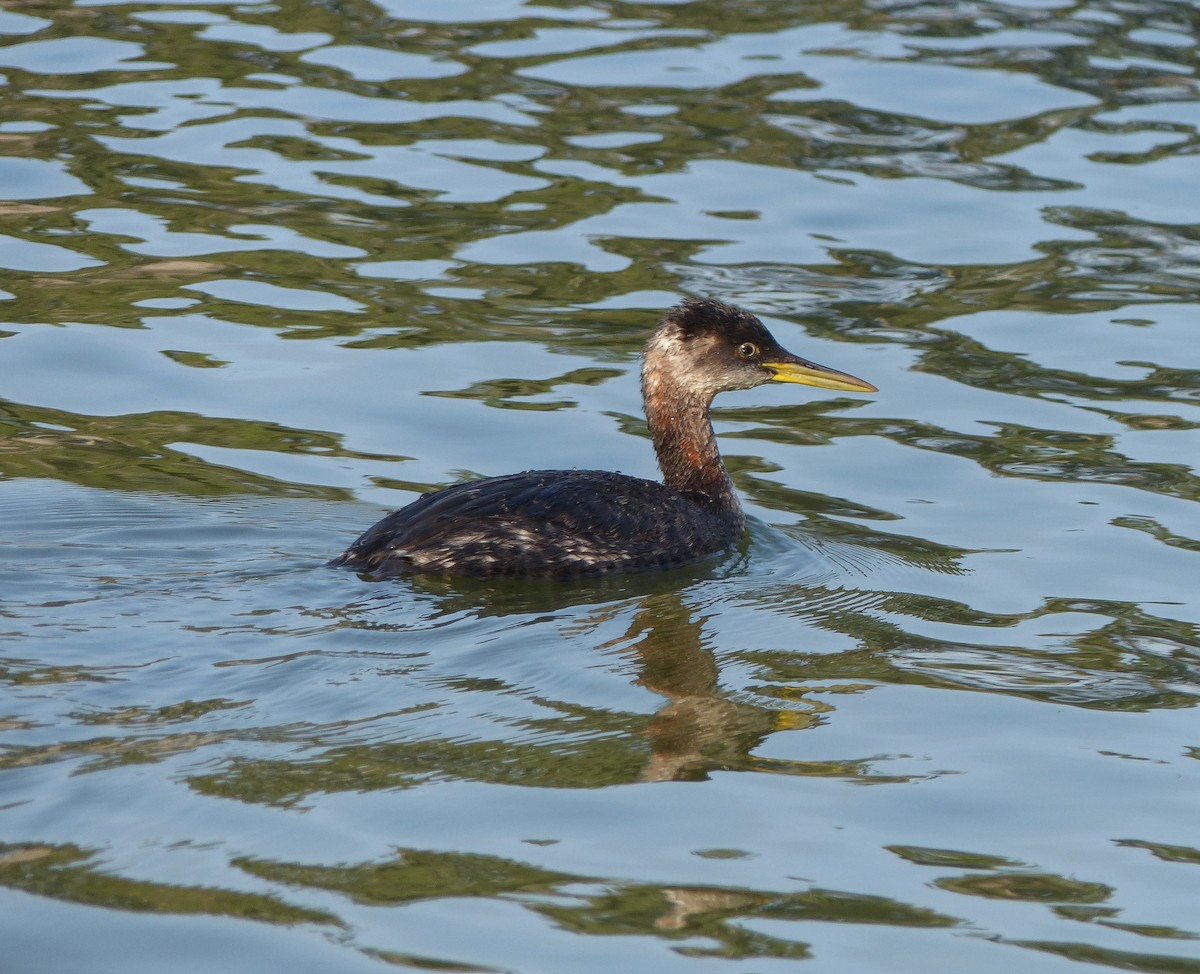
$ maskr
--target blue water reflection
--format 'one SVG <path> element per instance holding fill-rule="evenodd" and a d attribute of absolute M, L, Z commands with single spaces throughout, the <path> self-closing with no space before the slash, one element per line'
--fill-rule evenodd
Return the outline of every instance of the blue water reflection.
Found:
<path fill-rule="evenodd" d="M 14 971 L 243 970 L 699 971 L 719 958 L 738 970 L 1200 971 L 1196 704 L 1200 682 L 1197 286 L 1200 276 L 1195 154 L 1200 131 L 1196 5 L 1173 0 L 914 4 L 360 2 L 337 5 L 85 1 L 0 9 L 0 542 L 0 895 L 5 961 Z M 723 298 L 760 314 L 786 347 L 877 383 L 870 398 L 771 387 L 721 397 L 712 416 L 750 527 L 731 553 L 674 572 L 559 585 L 424 578 L 370 581 L 322 565 L 385 510 L 465 478 L 559 465 L 656 476 L 637 385 L 637 352 L 661 311 L 687 294 Z"/>

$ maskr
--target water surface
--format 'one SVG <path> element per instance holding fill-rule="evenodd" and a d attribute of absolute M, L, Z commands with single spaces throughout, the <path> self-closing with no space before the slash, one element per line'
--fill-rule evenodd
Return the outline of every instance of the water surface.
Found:
<path fill-rule="evenodd" d="M 1199 566 L 1200 210 L 1199 7 L 1181 0 L 976 3 L 565 3 L 50 2 L 0 10 L 0 635 L 0 928 L 13 972 L 456 970 L 497 972 L 1078 971 L 1200 972 Z M 532 467 L 597 467 L 654 476 L 637 390 L 637 351 L 662 309 L 691 294 L 747 306 L 793 351 L 877 383 L 869 398 L 780 386 L 722 397 L 714 419 L 751 528 L 731 554 L 674 572 L 568 585 L 417 578 L 373 582 L 321 566 L 380 514 L 435 486 Z"/>

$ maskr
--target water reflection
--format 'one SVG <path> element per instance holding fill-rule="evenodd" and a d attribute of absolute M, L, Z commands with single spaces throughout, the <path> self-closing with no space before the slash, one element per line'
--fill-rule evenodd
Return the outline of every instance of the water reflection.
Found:
<path fill-rule="evenodd" d="M 616 643 L 629 646 L 622 653 L 637 663 L 637 683 L 667 700 L 643 730 L 650 751 L 639 777 L 642 781 L 702 779 L 709 770 L 745 768 L 755 746 L 769 733 L 783 726 L 793 726 L 801 721 L 789 720 L 792 714 L 725 698 L 719 688 L 718 669 L 712 649 L 703 636 L 701 622 L 673 592 L 642 599 L 630 621 L 629 629 Z"/>
<path fill-rule="evenodd" d="M 798 959 L 810 957 L 808 945 L 789 936 L 777 936 L 746 929 L 743 921 L 761 919 L 783 922 L 841 922 L 939 928 L 957 925 L 956 919 L 879 897 L 820 889 L 789 894 L 743 889 L 615 884 L 598 877 L 561 875 L 499 858 L 403 849 L 390 862 L 330 868 L 297 864 L 247 860 L 237 864 L 254 876 L 295 886 L 334 891 L 366 905 L 393 907 L 432 897 L 498 897 L 520 903 L 559 927 L 588 936 L 650 936 L 677 943 L 683 956 L 740 959 L 759 957 Z M 388 952 L 384 958 L 420 967 L 458 965 L 458 958 L 412 958 Z"/>
<path fill-rule="evenodd" d="M 326 487 L 297 484 L 220 464 L 200 461 L 192 454 L 172 447 L 178 444 L 203 444 L 233 451 L 286 451 L 324 455 L 342 450 L 337 438 L 317 431 L 284 429 L 272 424 L 183 413 L 156 413 L 121 416 L 87 416 L 60 410 L 0 402 L 0 463 L 7 478 L 51 479 L 82 485 L 118 489 L 157 490 L 182 494 L 254 493 L 345 498 L 345 492 Z"/>
<path fill-rule="evenodd" d="M 129 880 L 96 869 L 96 854 L 73 846 L 21 845 L 2 844 L 0 848 L 0 885 L 68 902 L 137 912 L 205 915 L 243 918 L 282 924 L 318 923 L 336 925 L 337 919 L 328 913 L 291 906 L 272 896 L 237 892 L 225 889 Z"/>
<path fill-rule="evenodd" d="M 417 588 L 439 593 L 427 617 L 426 627 L 452 620 L 462 630 L 464 612 L 478 619 L 497 618 L 509 632 L 549 625 L 566 631 L 602 630 L 615 622 L 620 632 L 596 646 L 601 653 L 618 653 L 621 672 L 635 684 L 666 700 L 651 714 L 615 711 L 567 698 L 555 699 L 543 687 L 463 673 L 444 673 L 428 661 L 415 662 L 411 671 L 435 696 L 372 720 L 366 729 L 344 724 L 298 728 L 294 731 L 321 753 L 303 762 L 233 759 L 218 772 L 192 777 L 190 783 L 201 791 L 254 801 L 294 803 L 312 792 L 346 788 L 371 789 L 417 784 L 433 775 L 494 782 L 563 787 L 596 787 L 640 780 L 699 780 L 715 769 L 743 769 L 756 766 L 750 754 L 765 735 L 777 730 L 804 726 L 809 719 L 800 700 L 781 711 L 771 700 L 762 705 L 731 699 L 720 685 L 710 639 L 704 638 L 702 618 L 668 583 L 658 582 L 659 592 L 612 602 L 620 583 L 572 586 L 570 594 L 548 583 L 540 594 L 514 583 L 509 591 L 485 594 L 483 586 L 431 578 Z M 469 731 L 446 712 L 446 700 L 435 703 L 437 690 L 482 698 L 472 706 L 490 711 L 492 736 L 480 725 Z M 425 714 L 452 728 L 445 736 L 424 734 L 402 741 L 386 729 L 406 714 Z M 395 611 L 395 597 L 386 596 L 367 607 L 368 616 L 354 624 L 401 637 L 406 628 L 381 620 Z M 509 717 L 501 716 L 512 707 L 499 701 L 510 696 L 526 703 Z M 522 651 L 519 636 L 498 650 L 506 654 Z M 581 616 L 575 608 L 590 601 L 596 604 Z"/>
<path fill-rule="evenodd" d="M 918 4 L 694 2 L 613 7 L 457 0 L 152 6 L 92 0 L 0 9 L 0 270 L 0 582 L 0 874 L 17 968 L 123 970 L 136 963 L 350 971 L 377 965 L 523 971 L 580 965 L 685 974 L 711 957 L 848 970 L 882 962 L 898 970 L 1057 971 L 1066 963 L 1150 971 L 1196 970 L 1195 709 L 1200 645 L 1196 604 L 1196 278 L 1197 11 L 1176 0 Z M 660 310 L 691 294 L 720 298 L 761 313 L 787 346 L 881 380 L 876 400 L 729 398 L 715 414 L 721 442 L 753 526 L 742 550 L 698 570 L 559 589 L 418 579 L 374 584 L 318 567 L 361 525 L 431 487 L 512 469 L 579 466 L 654 475 L 634 375 L 638 348 Z"/>
<path fill-rule="evenodd" d="M 360 632 L 374 637 L 376 677 L 399 681 L 387 712 L 326 724 L 307 722 L 275 730 L 306 749 L 305 759 L 231 757 L 216 770 L 188 777 L 190 785 L 203 793 L 289 806 L 319 792 L 410 787 L 438 778 L 547 787 L 600 787 L 636 781 L 701 781 L 713 772 L 735 770 L 896 782 L 908 776 L 876 769 L 875 755 L 852 759 L 787 761 L 754 753 L 768 735 L 818 726 L 835 708 L 830 696 L 858 693 L 897 676 L 877 650 L 894 638 L 837 657 L 866 662 L 851 680 L 825 656 L 794 642 L 777 652 L 737 653 L 753 663 L 756 680 L 736 691 L 720 677 L 721 640 L 706 629 L 708 600 L 760 611 L 766 606 L 802 624 L 860 639 L 875 612 L 899 612 L 909 598 L 844 589 L 840 559 L 864 576 L 886 563 L 928 570 L 920 551 L 909 562 L 857 541 L 822 539 L 814 532 L 803 545 L 783 544 L 775 556 L 780 577 L 763 585 L 744 550 L 703 565 L 661 573 L 566 583 L 467 579 L 427 576 L 370 582 L 371 593 L 345 606 L 306 610 L 330 633 Z M 596 668 L 595 652 L 618 680 L 654 694 L 654 707 L 593 703 L 571 667 Z M 299 662 L 304 653 L 226 661 L 221 665 L 260 668 Z M 551 645 L 560 661 L 534 681 L 524 674 L 525 656 L 538 671 L 547 664 L 535 655 Z M 437 660 L 419 648 L 434 632 L 448 644 Z M 582 635 L 595 646 L 563 654 Z M 878 622 L 881 631 L 904 636 L 893 624 Z"/>

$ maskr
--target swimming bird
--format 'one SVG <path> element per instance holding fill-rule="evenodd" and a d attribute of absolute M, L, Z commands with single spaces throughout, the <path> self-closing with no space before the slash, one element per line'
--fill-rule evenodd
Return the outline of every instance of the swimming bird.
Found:
<path fill-rule="evenodd" d="M 418 573 L 567 578 L 662 569 L 683 565 L 733 546 L 744 531 L 744 514 L 717 447 L 709 413 L 713 397 L 720 392 L 750 388 L 772 381 L 867 393 L 877 388 L 860 378 L 807 361 L 784 350 L 755 315 L 714 300 L 690 299 L 667 312 L 649 338 L 643 353 L 641 384 L 646 420 L 663 478 L 661 483 L 612 472 L 592 470 L 535 470 L 467 482 L 425 494 L 379 521 L 329 564 L 375 575 Z"/>

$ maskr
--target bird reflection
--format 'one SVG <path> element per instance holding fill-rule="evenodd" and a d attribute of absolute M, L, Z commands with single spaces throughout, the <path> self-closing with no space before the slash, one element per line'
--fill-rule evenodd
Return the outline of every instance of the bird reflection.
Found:
<path fill-rule="evenodd" d="M 331 637 L 329 667 L 358 680 L 364 665 L 377 668 L 388 710 L 360 720 L 308 727 L 307 740 L 322 749 L 319 757 L 257 775 L 253 760 L 222 769 L 201 785 L 257 801 L 268 783 L 272 801 L 318 791 L 406 786 L 435 777 L 541 787 L 600 787 L 637 781 L 699 780 L 720 769 L 880 781 L 894 777 L 879 771 L 880 754 L 820 761 L 757 754 L 764 739 L 780 731 L 810 728 L 826 720 L 836 694 L 857 693 L 898 679 L 895 651 L 911 652 L 911 636 L 896 624 L 896 615 L 943 609 L 913 602 L 928 598 L 876 585 L 907 582 L 909 572 L 957 572 L 960 552 L 895 534 L 883 545 L 818 520 L 782 530 L 755 522 L 737 549 L 719 560 L 660 572 L 558 581 L 421 574 L 372 582 L 346 578 L 351 601 L 307 611 Z M 727 630 L 716 623 L 732 613 L 749 616 L 771 641 L 759 649 L 726 644 Z M 722 680 L 718 667 L 729 650 L 757 669 L 753 688 Z M 662 699 L 650 713 L 616 693 L 598 669 Z"/>
<path fill-rule="evenodd" d="M 780 723 L 778 711 L 727 699 L 719 692 L 717 659 L 704 642 L 702 624 L 675 591 L 646 596 L 635 612 L 623 641 L 630 643 L 626 654 L 636 660 L 638 672 L 635 683 L 667 699 L 644 729 L 650 752 L 639 778 L 644 781 L 695 780 L 712 770 L 744 766 L 751 751 Z"/>

